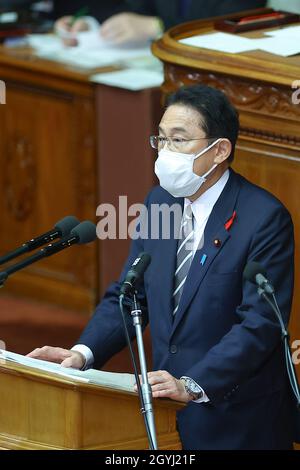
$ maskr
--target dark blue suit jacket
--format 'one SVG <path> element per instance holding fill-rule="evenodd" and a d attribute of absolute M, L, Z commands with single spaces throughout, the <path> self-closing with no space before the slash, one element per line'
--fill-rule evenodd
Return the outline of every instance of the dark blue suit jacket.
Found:
<path fill-rule="evenodd" d="M 279 326 L 274 315 L 266 303 L 259 298 L 255 286 L 247 282 L 243 282 L 242 273 L 248 261 L 255 260 L 264 266 L 277 291 L 278 302 L 287 323 L 289 317 L 293 288 L 294 243 L 293 236 L 293 226 L 289 213 L 277 199 L 264 190 L 252 184 L 231 170 L 230 177 L 208 220 L 203 248 L 195 254 L 175 320 L 172 320 L 172 296 L 177 244 L 176 240 L 151 239 L 134 241 L 119 282 L 110 287 L 82 335 L 79 342 L 88 346 L 93 351 L 96 366 L 101 367 L 114 354 L 125 346 L 125 342 L 118 302 L 120 285 L 132 263 L 141 251 L 151 254 L 152 260 L 139 291 L 145 314 L 145 321 L 149 321 L 151 330 L 154 370 L 166 370 L 178 378 L 183 375 L 189 376 L 202 386 L 211 401 L 205 404 L 191 403 L 182 411 L 178 412 L 178 428 L 185 449 L 288 449 L 292 443 L 290 390 L 286 375 Z M 183 203 L 183 199 L 175 199 L 159 186 L 151 191 L 146 201 L 146 205 Z M 225 225 L 235 210 L 237 215 L 230 229 L 226 230 Z M 201 262 L 203 254 L 207 255 L 207 262 L 202 267 Z M 128 315 L 132 337 L 134 332 Z M 216 239 L 220 240 L 219 247 L 214 244 Z"/>

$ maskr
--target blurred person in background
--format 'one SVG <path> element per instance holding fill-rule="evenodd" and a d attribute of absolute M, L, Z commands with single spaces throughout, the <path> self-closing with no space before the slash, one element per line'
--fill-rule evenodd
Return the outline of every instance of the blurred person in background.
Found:
<path fill-rule="evenodd" d="M 159 37 L 166 29 L 186 21 L 224 15 L 266 6 L 266 0 L 212 0 L 208 2 L 204 0 L 151 0 L 95 1 L 70 0 L 65 2 L 54 1 L 54 14 L 57 19 L 55 26 L 58 32 L 63 36 L 71 38 L 68 45 L 76 45 L 76 34 L 80 31 L 84 31 L 92 29 L 99 29 L 101 22 L 100 34 L 103 39 L 115 45 L 121 45 L 153 40 Z M 75 21 L 71 15 L 83 7 L 89 7 L 89 17 L 82 16 Z"/>

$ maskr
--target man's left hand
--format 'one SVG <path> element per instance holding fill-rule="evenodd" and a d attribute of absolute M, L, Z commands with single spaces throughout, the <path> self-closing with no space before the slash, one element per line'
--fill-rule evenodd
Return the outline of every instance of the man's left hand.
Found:
<path fill-rule="evenodd" d="M 169 398 L 173 400 L 182 402 L 187 403 L 193 399 L 185 390 L 184 384 L 181 380 L 177 379 L 170 374 L 166 371 L 154 371 L 148 373 L 148 379 L 152 389 L 153 398 Z M 137 391 L 137 387 L 135 384 L 135 391 Z"/>

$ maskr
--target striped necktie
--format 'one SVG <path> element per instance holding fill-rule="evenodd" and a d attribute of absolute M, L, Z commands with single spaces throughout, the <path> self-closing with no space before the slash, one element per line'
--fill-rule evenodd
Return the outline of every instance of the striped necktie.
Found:
<path fill-rule="evenodd" d="M 174 317 L 178 309 L 180 300 L 183 290 L 186 279 L 192 262 L 193 256 L 194 225 L 193 214 L 191 204 L 185 207 L 180 230 L 180 235 L 177 252 L 177 258 L 175 275 L 174 284 L 174 290 L 173 294 L 174 304 L 173 316 L 174 314 Z"/>

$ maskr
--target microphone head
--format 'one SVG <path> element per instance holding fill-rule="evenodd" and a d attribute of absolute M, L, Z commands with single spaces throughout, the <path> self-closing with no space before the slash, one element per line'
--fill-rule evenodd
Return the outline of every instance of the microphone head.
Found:
<path fill-rule="evenodd" d="M 60 232 L 60 237 L 64 237 L 70 234 L 71 230 L 79 224 L 79 220 L 76 217 L 72 216 L 66 216 L 55 224 L 54 228 Z"/>
<path fill-rule="evenodd" d="M 121 295 L 125 295 L 129 294 L 133 291 L 135 287 L 141 280 L 143 276 L 151 261 L 151 257 L 148 253 L 142 252 L 138 256 L 133 263 L 130 269 L 127 274 L 125 279 L 121 286 L 120 293 Z"/>
<path fill-rule="evenodd" d="M 243 278 L 255 284 L 256 284 L 256 277 L 259 273 L 266 277 L 266 272 L 264 268 L 257 262 L 253 261 L 250 261 L 246 266 L 243 273 Z"/>
<path fill-rule="evenodd" d="M 70 235 L 78 237 L 78 244 L 84 244 L 89 243 L 95 240 L 97 235 L 96 234 L 96 225 L 89 221 L 84 221 L 71 230 Z"/>
<path fill-rule="evenodd" d="M 134 262 L 131 268 L 131 270 L 133 270 L 139 274 L 142 274 L 142 276 L 148 267 L 151 261 L 151 257 L 148 253 L 144 252 L 143 252 L 139 254 L 137 259 Z"/>

